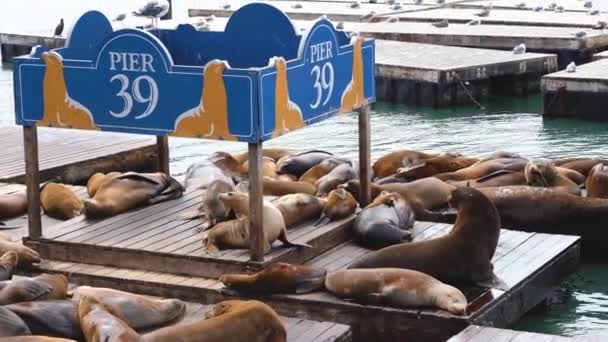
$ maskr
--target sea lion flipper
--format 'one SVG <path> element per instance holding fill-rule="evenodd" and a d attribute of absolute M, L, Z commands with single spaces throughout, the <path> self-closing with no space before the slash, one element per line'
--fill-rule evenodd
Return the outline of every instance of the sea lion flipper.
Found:
<path fill-rule="evenodd" d="M 0 297 L 0 301 L 4 304 L 33 301 L 40 299 L 51 292 L 53 288 L 49 284 L 31 279 L 12 280 L 3 290 Z M 7 298 L 11 302 L 6 302 Z"/>
<path fill-rule="evenodd" d="M 490 288 L 496 289 L 504 291 L 508 291 L 510 288 L 506 283 L 492 272 L 490 277 L 484 280 L 477 281 L 476 284 L 477 285 L 481 287 Z"/>
<path fill-rule="evenodd" d="M 191 220 L 199 218 L 205 216 L 205 213 L 200 211 L 199 209 L 194 209 L 178 214 L 176 219 L 181 220 Z"/>
<path fill-rule="evenodd" d="M 115 179 L 126 179 L 141 180 L 146 181 L 153 184 L 157 184 L 158 185 L 163 183 L 162 177 L 161 175 L 153 174 L 148 174 L 133 172 L 127 172 L 122 174 L 115 177 Z"/>
<path fill-rule="evenodd" d="M 322 213 L 318 220 L 313 223 L 313 226 L 318 227 L 318 226 L 322 226 L 327 224 L 332 221 L 331 220 L 325 213 Z"/>
<path fill-rule="evenodd" d="M 294 243 L 288 240 L 286 230 L 283 230 L 277 239 L 282 242 L 285 246 L 292 247 L 299 247 L 312 248 L 314 247 L 310 245 L 305 243 Z"/>
<path fill-rule="evenodd" d="M 481 177 L 476 180 L 478 184 L 489 180 L 496 177 L 501 175 L 514 173 L 514 171 L 505 169 L 501 170 L 499 170 L 486 175 Z"/>

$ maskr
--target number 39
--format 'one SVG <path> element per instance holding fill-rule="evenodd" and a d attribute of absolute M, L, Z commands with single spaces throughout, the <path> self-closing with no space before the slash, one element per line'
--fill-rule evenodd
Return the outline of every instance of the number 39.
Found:
<path fill-rule="evenodd" d="M 124 103 L 124 107 L 122 111 L 117 113 L 110 110 L 109 113 L 113 116 L 119 118 L 123 118 L 129 115 L 133 107 L 133 99 L 142 104 L 147 103 L 148 105 L 146 109 L 142 114 L 135 116 L 135 119 L 142 119 L 148 116 L 153 112 L 157 105 L 158 99 L 158 87 L 154 79 L 147 75 L 143 75 L 136 78 L 135 79 L 132 85 L 132 95 L 127 92 L 129 85 L 129 80 L 127 76 L 123 74 L 116 74 L 109 81 L 119 80 L 121 84 L 121 88 L 116 96 L 122 97 Z M 147 97 L 142 96 L 141 89 L 141 81 L 148 83 L 149 92 L 149 96 Z"/>
<path fill-rule="evenodd" d="M 311 71 L 311 75 L 313 75 L 315 79 L 313 86 L 316 90 L 316 98 L 314 103 L 310 104 L 310 108 L 314 109 L 318 108 L 321 103 L 324 91 L 327 91 L 325 99 L 321 105 L 325 106 L 331 97 L 333 91 L 334 81 L 334 73 L 333 66 L 330 62 L 326 62 L 321 68 L 319 65 L 315 65 Z"/>

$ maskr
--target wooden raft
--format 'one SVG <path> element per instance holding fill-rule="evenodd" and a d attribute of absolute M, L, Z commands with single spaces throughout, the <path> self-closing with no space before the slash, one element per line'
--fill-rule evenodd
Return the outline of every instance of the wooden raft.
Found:
<path fill-rule="evenodd" d="M 539 342 L 595 342 L 605 341 L 606 337 L 596 336 L 588 336 L 566 337 L 561 336 L 518 331 L 503 329 L 499 329 L 491 327 L 484 327 L 475 325 L 471 325 L 460 333 L 451 338 L 446 342 L 482 342 L 491 341 L 526 342 L 530 341 Z"/>
<path fill-rule="evenodd" d="M 38 128 L 38 135 L 40 166 L 40 182 L 56 179 L 69 184 L 83 184 L 94 172 L 127 171 L 149 172 L 157 169 L 156 162 L 157 151 L 154 137 L 149 137 L 130 134 L 92 132 L 76 130 L 69 131 L 51 128 Z M 24 182 L 25 176 L 23 130 L 20 126 L 2 126 L 0 130 L 0 149 L 4 152 L 0 156 L 0 182 Z"/>
<path fill-rule="evenodd" d="M 318 292 L 302 295 L 278 295 L 259 297 L 235 293 L 227 289 L 215 278 L 177 275 L 171 271 L 147 270 L 96 265 L 78 262 L 72 249 L 66 248 L 63 260 L 72 259 L 71 261 L 46 260 L 40 266 L 40 271 L 65 273 L 70 275 L 72 281 L 98 286 L 105 286 L 154 295 L 175 297 L 205 303 L 214 303 L 228 298 L 243 297 L 260 299 L 270 305 L 283 315 L 296 315 L 301 318 L 336 322 L 351 325 L 356 341 L 367 341 L 371 338 L 381 338 L 385 340 L 407 337 L 420 338 L 426 341 L 444 341 L 462 330 L 470 323 L 503 327 L 515 321 L 537 304 L 566 277 L 576 270 L 579 259 L 579 238 L 574 236 L 553 235 L 502 230 L 499 243 L 493 260 L 496 273 L 512 288 L 507 292 L 474 288 L 462 288 L 469 301 L 466 316 L 456 316 L 438 309 L 403 309 L 365 305 L 339 299 L 328 293 Z M 306 264 L 326 268 L 330 271 L 346 268 L 352 261 L 371 252 L 348 241 L 311 260 Z M 424 222 L 417 222 L 414 228 L 414 241 L 434 238 L 447 233 L 452 225 Z M 43 254 L 50 250 L 59 250 L 57 241 L 46 241 L 42 243 L 27 242 L 40 250 L 44 245 Z M 89 247 L 88 253 L 99 259 L 104 259 L 105 251 Z M 147 263 L 146 258 L 135 258 L 140 265 Z"/>
<path fill-rule="evenodd" d="M 280 261 L 291 262 L 304 262 L 347 240 L 352 217 L 318 227 L 306 223 L 288 230 L 289 241 L 310 244 L 314 248 L 286 248 L 276 240 L 271 252 L 266 255 L 263 262 L 251 262 L 248 249 L 228 249 L 212 255 L 207 254 L 202 245 L 202 234 L 196 231 L 202 222 L 198 220 L 186 221 L 178 219 L 178 214 L 195 209 L 200 205 L 201 191 L 186 192 L 182 198 L 153 205 L 102 220 L 88 220 L 81 216 L 43 230 L 43 238 L 37 239 L 28 237 L 24 239 L 26 244 L 38 250 L 43 258 L 58 260 L 88 263 L 206 277 L 218 277 L 226 272 L 246 272 L 260 269 L 272 262 Z"/>

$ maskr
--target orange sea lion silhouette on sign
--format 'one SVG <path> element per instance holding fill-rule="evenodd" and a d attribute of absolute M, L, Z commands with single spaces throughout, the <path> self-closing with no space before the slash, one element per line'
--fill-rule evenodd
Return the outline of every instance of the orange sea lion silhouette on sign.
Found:
<path fill-rule="evenodd" d="M 97 129 L 93 121 L 93 117 L 90 111 L 77 101 L 71 98 L 68 93 L 64 77 L 63 60 L 62 56 L 53 51 L 43 52 L 41 56 L 46 65 L 43 83 L 43 95 L 44 111 L 42 120 L 38 121 L 38 126 L 62 127 L 84 129 Z"/>
<path fill-rule="evenodd" d="M 293 130 L 300 128 L 305 127 L 302 112 L 298 105 L 291 101 L 289 97 L 286 62 L 284 58 L 280 57 L 272 57 L 269 62 L 269 66 L 275 66 L 277 70 L 275 92 L 275 129 L 272 135 L 272 139 Z"/>
<path fill-rule="evenodd" d="M 201 99 L 199 105 L 185 112 L 178 117 L 175 122 L 175 130 L 171 135 L 177 136 L 229 140 L 235 141 L 238 139 L 230 133 L 228 123 L 228 109 L 227 96 L 223 76 L 224 69 L 229 68 L 228 62 L 217 60 L 212 60 L 205 65 L 203 73 L 203 83 Z"/>
<path fill-rule="evenodd" d="M 364 76 L 362 50 L 363 38 L 357 35 L 351 37 L 351 43 L 353 46 L 353 59 L 352 78 L 342 94 L 341 101 L 341 112 L 346 113 L 351 112 L 355 109 L 368 104 L 364 92 L 364 83 L 363 74 Z"/>

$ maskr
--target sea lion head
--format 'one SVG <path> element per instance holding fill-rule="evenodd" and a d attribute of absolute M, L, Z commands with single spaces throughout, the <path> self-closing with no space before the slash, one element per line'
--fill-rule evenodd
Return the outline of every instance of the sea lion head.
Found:
<path fill-rule="evenodd" d="M 225 274 L 218 280 L 228 287 L 245 292 L 268 293 L 308 293 L 322 288 L 325 280 L 326 270 L 302 265 L 298 265 L 279 262 L 271 265 L 259 272 L 251 275 L 233 274 Z"/>
<path fill-rule="evenodd" d="M 467 299 L 461 291 L 454 287 L 443 283 L 440 283 L 433 286 L 431 290 L 434 294 L 436 302 L 435 304 L 436 306 L 456 315 L 465 315 L 467 306 Z"/>
<path fill-rule="evenodd" d="M 608 166 L 604 165 L 603 163 L 599 163 L 592 168 L 591 169 L 588 175 L 588 177 L 597 176 L 608 176 Z"/>
<path fill-rule="evenodd" d="M 239 175 L 243 174 L 243 168 L 241 164 L 232 154 L 225 152 L 221 151 L 217 151 L 212 154 L 209 158 L 212 164 L 220 168 L 221 170 L 230 172 L 231 173 Z"/>
<path fill-rule="evenodd" d="M 285 174 L 298 175 L 299 173 L 300 166 L 300 162 L 294 157 L 290 156 L 280 160 L 277 164 L 277 173 L 280 174 Z"/>
<path fill-rule="evenodd" d="M 526 165 L 524 169 L 524 174 L 526 181 L 530 186 L 547 187 L 551 187 L 559 176 L 559 172 L 557 168 L 548 161 L 529 161 Z"/>
<path fill-rule="evenodd" d="M 218 197 L 219 200 L 224 203 L 225 206 L 234 210 L 239 213 L 248 212 L 249 198 L 248 193 L 242 192 L 230 191 L 232 192 L 227 192 L 219 194 Z"/>
<path fill-rule="evenodd" d="M 355 198 L 359 198 L 360 189 L 360 185 L 359 180 L 353 179 L 347 182 L 337 186 L 338 189 L 343 189 L 347 191 L 349 193 Z"/>
<path fill-rule="evenodd" d="M 355 212 L 358 206 L 358 204 L 352 194 L 343 188 L 339 188 L 330 192 L 327 197 L 327 201 L 321 217 L 315 224 L 315 226 L 320 225 L 324 222 L 326 223 L 344 218 L 349 216 Z"/>
<path fill-rule="evenodd" d="M 5 267 L 4 268 L 8 271 L 13 272 L 15 269 L 18 263 L 18 254 L 13 251 L 9 251 L 5 253 L 0 257 L 0 265 Z"/>
<path fill-rule="evenodd" d="M 449 206 L 458 210 L 460 216 L 460 211 L 469 210 L 473 210 L 477 212 L 487 211 L 489 209 L 497 213 L 497 211 L 493 203 L 480 191 L 472 187 L 461 187 L 452 191 L 450 199 L 448 201 Z"/>

